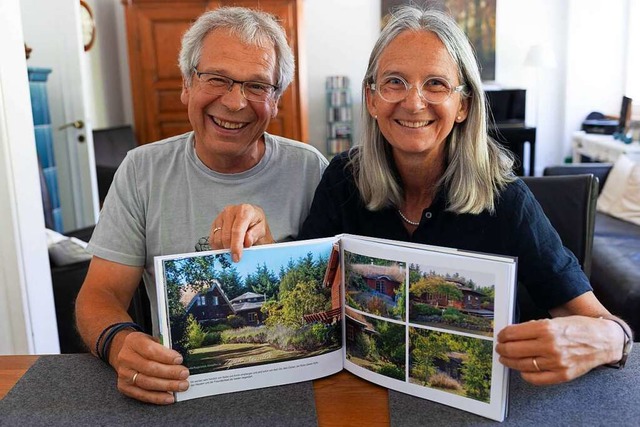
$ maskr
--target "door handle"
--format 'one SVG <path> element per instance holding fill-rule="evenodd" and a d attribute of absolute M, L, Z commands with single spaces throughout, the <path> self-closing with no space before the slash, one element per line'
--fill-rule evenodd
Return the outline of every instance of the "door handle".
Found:
<path fill-rule="evenodd" d="M 68 123 L 65 124 L 59 127 L 58 130 L 63 130 L 69 127 L 73 127 L 76 129 L 80 129 L 84 128 L 85 123 L 81 120 L 76 120 L 76 121 Z"/>

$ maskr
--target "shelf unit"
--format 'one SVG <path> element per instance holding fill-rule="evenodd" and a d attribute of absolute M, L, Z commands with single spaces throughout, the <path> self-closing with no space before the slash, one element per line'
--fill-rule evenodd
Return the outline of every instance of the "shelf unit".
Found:
<path fill-rule="evenodd" d="M 53 140 L 47 93 L 47 81 L 52 69 L 28 67 L 28 74 L 36 145 L 37 155 L 41 170 L 42 195 L 46 227 L 63 233 L 63 226 L 58 187 L 57 167 L 54 155 Z"/>
<path fill-rule="evenodd" d="M 352 146 L 353 138 L 353 121 L 351 92 L 349 86 L 349 79 L 345 76 L 329 76 L 326 81 L 327 113 L 327 156 L 331 157 L 343 151 L 347 150 Z"/>

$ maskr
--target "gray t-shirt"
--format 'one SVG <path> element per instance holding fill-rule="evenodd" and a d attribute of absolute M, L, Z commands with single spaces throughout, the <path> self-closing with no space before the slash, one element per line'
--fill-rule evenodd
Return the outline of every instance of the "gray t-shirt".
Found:
<path fill-rule="evenodd" d="M 157 333 L 157 312 L 154 267 L 154 256 L 189 252 L 194 252 L 199 239 L 208 236 L 213 219 L 228 205 L 246 203 L 258 205 L 264 209 L 274 239 L 281 241 L 294 239 L 309 211 L 316 187 L 328 162 L 313 146 L 264 133 L 265 153 L 259 163 L 249 170 L 235 174 L 223 174 L 212 171 L 195 154 L 193 131 L 185 134 L 142 146 L 130 151 L 117 171 L 104 203 L 99 220 L 87 249 L 94 255 L 107 260 L 131 266 L 144 266 L 143 277 L 151 303 L 154 333 Z"/>

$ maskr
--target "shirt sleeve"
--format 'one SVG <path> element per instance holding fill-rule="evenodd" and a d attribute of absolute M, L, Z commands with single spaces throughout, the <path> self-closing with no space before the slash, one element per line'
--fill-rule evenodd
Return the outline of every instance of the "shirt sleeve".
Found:
<path fill-rule="evenodd" d="M 504 232 L 510 232 L 515 246 L 515 252 L 518 257 L 518 279 L 525 285 L 536 305 L 547 310 L 564 304 L 584 293 L 592 290 L 587 278 L 573 253 L 568 249 L 564 247 L 558 234 L 526 185 L 520 182 L 519 189 L 507 218 L 512 218 L 508 223 L 511 229 Z"/>
<path fill-rule="evenodd" d="M 145 208 L 141 200 L 140 189 L 141 189 L 136 168 L 135 158 L 130 151 L 118 169 L 103 205 L 99 219 L 87 249 L 91 254 L 110 261 L 132 266 L 144 266 L 146 254 L 145 233 Z"/>

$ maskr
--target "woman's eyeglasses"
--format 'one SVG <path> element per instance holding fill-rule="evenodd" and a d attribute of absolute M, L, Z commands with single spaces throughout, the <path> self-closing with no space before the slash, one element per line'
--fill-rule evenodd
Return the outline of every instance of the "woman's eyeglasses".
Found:
<path fill-rule="evenodd" d="M 407 98 L 411 90 L 415 87 L 420 97 L 426 102 L 432 104 L 441 104 L 451 97 L 453 93 L 461 92 L 466 88 L 465 84 L 454 87 L 446 79 L 438 77 L 433 77 L 428 79 L 423 82 L 420 88 L 409 84 L 406 80 L 399 76 L 387 76 L 378 82 L 369 84 L 370 89 L 375 92 L 384 100 L 390 103 L 395 103 L 400 102 Z"/>

